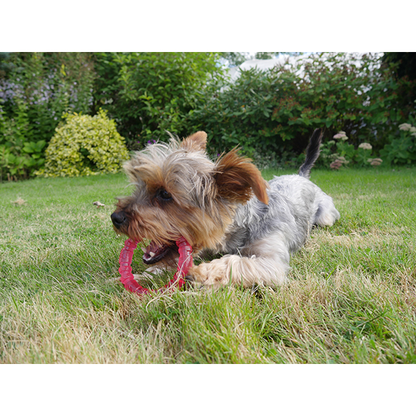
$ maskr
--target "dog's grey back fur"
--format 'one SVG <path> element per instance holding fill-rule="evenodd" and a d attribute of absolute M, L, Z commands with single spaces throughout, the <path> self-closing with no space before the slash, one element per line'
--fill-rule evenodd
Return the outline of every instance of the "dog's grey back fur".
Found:
<path fill-rule="evenodd" d="M 319 154 L 322 133 L 321 129 L 316 129 L 313 134 L 308 145 L 306 159 L 299 171 L 299 175 L 287 175 L 276 177 L 270 181 L 268 190 L 269 204 L 265 205 L 253 196 L 248 203 L 238 207 L 233 223 L 227 232 L 220 251 L 237 254 L 254 243 L 277 233 L 285 238 L 290 252 L 297 251 L 305 242 L 313 225 L 331 225 L 340 217 L 339 213 L 335 208 L 331 198 L 316 185 L 309 180 L 310 171 Z"/>
<path fill-rule="evenodd" d="M 298 250 L 305 242 L 313 225 L 316 221 L 315 217 L 324 196 L 329 197 L 314 184 L 308 180 L 297 175 L 287 175 L 276 177 L 268 183 L 269 204 L 265 205 L 254 197 L 245 205 L 241 205 L 237 211 L 233 223 L 226 236 L 224 251 L 230 253 L 234 253 L 269 235 L 279 232 L 286 236 L 290 244 L 289 248 L 291 252 Z"/>

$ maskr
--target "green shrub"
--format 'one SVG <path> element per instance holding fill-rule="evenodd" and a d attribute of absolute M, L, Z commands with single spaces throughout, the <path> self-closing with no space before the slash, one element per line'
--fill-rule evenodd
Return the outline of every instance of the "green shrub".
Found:
<path fill-rule="evenodd" d="M 13 180 L 29 178 L 33 175 L 35 171 L 43 168 L 44 162 L 44 152 L 46 145 L 51 139 L 63 113 L 71 111 L 79 111 L 88 112 L 92 104 L 93 66 L 89 54 L 81 53 L 12 53 L 7 55 L 6 70 L 0 71 L 0 180 L 6 179 Z"/>
<path fill-rule="evenodd" d="M 58 127 L 45 152 L 46 156 L 45 168 L 37 172 L 38 175 L 49 177 L 64 176 L 79 176 L 103 173 L 114 173 L 120 170 L 122 162 L 129 158 L 129 154 L 125 145 L 124 140 L 117 131 L 115 121 L 108 119 L 105 110 L 100 110 L 97 115 L 93 116 L 75 114 L 65 114 L 66 122 Z"/>
<path fill-rule="evenodd" d="M 93 66 L 90 54 L 84 53 L 14 53 L 9 56 L 14 68 L 4 78 L 0 78 L 0 102 L 3 108 L 3 116 L 8 120 L 16 119 L 18 111 L 24 106 L 27 123 L 30 133 L 29 140 L 35 142 L 43 140 L 47 142 L 51 139 L 63 113 L 70 112 L 80 112 L 87 113 L 92 105 L 92 90 L 94 75 Z"/>
<path fill-rule="evenodd" d="M 116 120 L 120 132 L 125 138 L 129 149 L 139 149 L 155 138 L 163 140 L 168 137 L 166 131 L 182 136 L 190 134 L 186 127 L 186 116 L 199 105 L 202 92 L 212 77 L 221 76 L 222 71 L 217 64 L 218 55 L 214 53 L 186 53 L 180 52 L 158 53 L 143 53 L 95 53 L 95 69 L 97 73 L 94 91 L 95 105 L 107 110 L 110 117 Z"/>
<path fill-rule="evenodd" d="M 42 168 L 44 162 L 43 151 L 46 144 L 44 140 L 33 141 L 33 136 L 27 114 L 27 107 L 23 101 L 20 101 L 15 110 L 15 115 L 12 119 L 5 116 L 2 106 L 0 104 L 0 181 L 6 179 L 11 180 L 26 179 L 30 177 L 36 169 Z"/>
<path fill-rule="evenodd" d="M 382 158 L 389 164 L 397 164 L 402 165 L 416 163 L 416 124 L 413 118 L 410 120 L 414 125 L 406 123 L 399 124 L 400 137 L 394 139 L 382 149 L 381 154 Z"/>
<path fill-rule="evenodd" d="M 286 152 L 302 153 L 306 147 L 310 136 L 314 128 L 325 127 L 325 140 L 332 138 L 337 131 L 345 131 L 349 138 L 347 143 L 355 148 L 361 143 L 370 141 L 376 153 L 390 140 L 390 134 L 396 123 L 402 120 L 397 91 L 401 82 L 394 79 L 391 66 L 380 67 L 380 59 L 374 55 L 364 55 L 358 60 L 359 64 L 355 64 L 356 57 L 346 54 L 321 54 L 310 56 L 296 65 L 289 64 L 264 71 L 253 69 L 242 71 L 238 79 L 225 85 L 221 82 L 213 83 L 204 90 L 200 105 L 188 117 L 188 126 L 206 130 L 213 146 L 212 152 L 240 144 L 248 154 L 253 153 L 254 149 L 261 153 L 272 151 L 280 155 Z"/>

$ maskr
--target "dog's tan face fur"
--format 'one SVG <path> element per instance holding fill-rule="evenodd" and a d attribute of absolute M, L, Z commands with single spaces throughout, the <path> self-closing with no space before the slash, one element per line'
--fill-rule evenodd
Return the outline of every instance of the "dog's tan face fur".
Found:
<path fill-rule="evenodd" d="M 248 201 L 254 193 L 261 202 L 268 203 L 267 186 L 258 169 L 247 158 L 239 156 L 235 150 L 223 155 L 215 163 L 208 158 L 205 151 L 207 135 L 202 130 L 181 141 L 172 139 L 168 145 L 164 143 L 156 143 L 139 152 L 125 165 L 125 170 L 136 189 L 131 196 L 119 199 L 115 213 L 125 219 L 116 224 L 116 230 L 134 240 L 151 239 L 155 245 L 171 245 L 183 235 L 196 252 L 204 248 L 215 248 L 221 241 L 228 227 L 231 223 L 237 206 Z"/>

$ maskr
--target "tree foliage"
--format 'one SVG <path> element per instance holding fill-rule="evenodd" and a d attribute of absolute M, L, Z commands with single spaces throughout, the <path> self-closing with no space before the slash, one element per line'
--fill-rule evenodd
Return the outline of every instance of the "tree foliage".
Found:
<path fill-rule="evenodd" d="M 155 137 L 166 136 L 166 130 L 179 135 L 186 134 L 184 122 L 189 113 L 198 107 L 200 98 L 212 79 L 221 76 L 221 71 L 217 64 L 218 56 L 214 53 L 121 53 L 117 54 L 97 54 L 97 58 L 96 104 L 108 110 L 109 116 L 116 119 L 121 132 L 126 138 L 130 148 L 138 148 Z"/>
<path fill-rule="evenodd" d="M 224 59 L 235 66 L 249 59 L 269 59 L 277 56 L 279 52 L 165 53 L 0 53 L 0 178 L 27 178 L 43 167 L 45 150 L 64 114 L 74 112 L 93 115 L 103 108 L 116 123 L 130 150 L 142 149 L 149 141 L 167 139 L 166 130 L 183 137 L 197 130 L 206 130 L 209 135 L 209 152 L 216 153 L 240 144 L 247 154 L 271 155 L 282 159 L 294 157 L 304 150 L 312 130 L 317 127 L 326 127 L 325 140 L 331 139 L 340 130 L 348 135 L 348 145 L 357 152 L 361 143 L 370 142 L 376 155 L 386 145 L 393 164 L 405 160 L 403 150 L 412 154 L 410 137 L 403 138 L 398 128 L 399 123 L 410 122 L 415 115 L 416 86 L 415 53 L 386 53 L 380 61 L 379 55 L 321 54 L 305 56 L 296 64 L 288 62 L 266 71 L 255 69 L 243 70 L 237 80 L 227 79 Z"/>
<path fill-rule="evenodd" d="M 394 63 L 398 64 L 396 70 L 397 76 L 400 78 L 407 77 L 411 80 L 416 80 L 416 52 L 387 52 L 382 56 L 382 61 L 386 63 Z"/>
<path fill-rule="evenodd" d="M 376 150 L 380 150 L 389 140 L 389 136 L 403 117 L 399 104 L 397 92 L 401 82 L 395 81 L 391 74 L 392 67 L 379 68 L 378 56 L 372 55 L 364 55 L 358 60 L 352 56 L 344 54 L 317 54 L 301 60 L 296 64 L 288 64 L 261 71 L 255 68 L 243 71 L 235 82 L 224 85 L 219 83 L 206 90 L 202 104 L 190 117 L 190 124 L 206 130 L 215 148 L 232 147 L 240 143 L 248 152 L 256 149 L 262 152 L 273 151 L 277 154 L 289 151 L 299 154 L 306 146 L 310 135 L 314 128 L 326 127 L 326 138 L 331 138 L 338 131 L 345 131 L 349 138 L 349 143 L 356 146 L 370 140 Z"/>
<path fill-rule="evenodd" d="M 35 170 L 40 168 L 44 161 L 43 153 L 45 146 L 51 138 L 63 114 L 68 111 L 79 111 L 88 112 L 92 104 L 92 88 L 94 75 L 92 62 L 89 54 L 75 53 L 15 53 L 11 54 L 3 54 L 0 65 L 3 70 L 3 75 L 0 79 L 0 169 L 2 178 L 25 178 L 32 175 Z"/>

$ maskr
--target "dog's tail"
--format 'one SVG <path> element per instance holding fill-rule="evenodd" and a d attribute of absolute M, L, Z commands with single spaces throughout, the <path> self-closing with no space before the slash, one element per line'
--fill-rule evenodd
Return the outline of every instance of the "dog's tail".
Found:
<path fill-rule="evenodd" d="M 311 170 L 316 160 L 318 159 L 320 152 L 321 138 L 322 140 L 323 133 L 322 129 L 315 129 L 309 141 L 308 146 L 306 150 L 306 157 L 305 161 L 302 165 L 299 170 L 299 175 L 308 179 L 309 179 Z"/>

